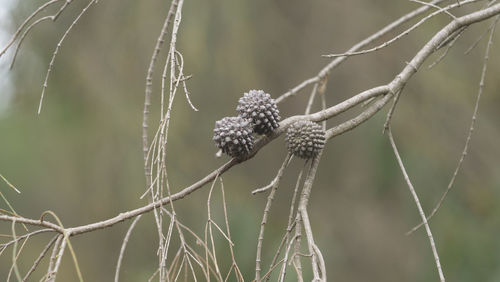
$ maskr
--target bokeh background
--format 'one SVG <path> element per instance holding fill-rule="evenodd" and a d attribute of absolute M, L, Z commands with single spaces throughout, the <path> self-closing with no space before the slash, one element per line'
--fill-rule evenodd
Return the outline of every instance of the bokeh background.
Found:
<path fill-rule="evenodd" d="M 40 24 L 25 41 L 14 69 L 5 73 L 12 51 L 0 59 L 4 81 L 0 90 L 0 172 L 23 192 L 19 196 L 1 182 L 0 189 L 21 215 L 37 219 L 44 210 L 53 210 L 68 227 L 105 219 L 148 202 L 139 198 L 145 189 L 141 144 L 141 130 L 145 76 L 153 48 L 168 8 L 168 1 L 107 0 L 91 7 L 67 38 L 56 60 L 49 82 L 41 116 L 36 114 L 44 77 L 52 53 L 59 39 L 86 2 L 74 1 L 57 22 Z M 185 73 L 194 75 L 188 84 L 193 102 L 201 111 L 193 112 L 182 95 L 177 96 L 170 130 L 168 166 L 171 188 L 177 191 L 199 179 L 226 161 L 227 157 L 215 159 L 216 149 L 211 139 L 214 121 L 233 114 L 238 98 L 249 89 L 264 89 L 275 97 L 315 74 L 328 62 L 321 54 L 341 52 L 418 5 L 407 1 L 339 1 L 191 0 L 185 2 L 177 46 L 185 57 Z M 423 229 L 408 237 L 404 233 L 420 221 L 417 210 L 400 172 L 386 136 L 381 134 L 387 108 L 362 126 L 329 142 L 321 162 L 310 203 L 310 215 L 315 238 L 325 257 L 329 276 L 334 281 L 437 281 L 438 277 L 427 237 Z M 488 22 L 472 26 L 456 44 L 444 61 L 431 70 L 421 69 L 406 87 L 393 119 L 393 131 L 404 161 L 426 211 L 430 211 L 446 188 L 463 148 L 476 97 L 485 45 L 484 39 L 470 55 L 462 54 L 488 26 Z M 499 39 L 498 35 L 494 42 L 485 89 L 470 149 L 453 189 L 431 224 L 445 274 L 449 281 L 500 281 L 500 145 L 500 80 Z M 223 176 L 236 257 L 247 280 L 252 279 L 259 226 L 265 203 L 265 195 L 252 196 L 249 192 L 270 182 L 285 156 L 284 139 L 280 138 L 267 146 L 253 159 L 232 169 Z M 390 81 L 434 33 L 450 20 L 444 15 L 432 20 L 404 39 L 376 53 L 351 58 L 330 74 L 326 95 L 327 105 L 333 105 L 361 91 Z M 86 281 L 108 281 L 112 279 L 121 241 L 129 224 L 123 224 L 72 239 Z M 156 248 L 157 235 L 152 216 L 148 214 L 139 224 L 128 247 L 121 276 L 123 281 L 146 281 L 157 267 Z M 270 261 L 285 226 L 294 182 L 304 162 L 296 159 L 286 172 L 271 212 L 264 248 L 264 259 Z M 202 234 L 206 218 L 207 187 L 178 203 L 179 219 Z M 11 34 L 41 1 L 19 1 L 1 15 L 3 33 Z M 26 272 L 50 236 L 44 235 L 29 241 L 19 265 Z M 283 117 L 303 113 L 308 97 L 306 92 L 279 105 Z M 67 252 L 58 280 L 75 281 L 77 277 Z M 0 259 L 0 279 L 5 279 L 10 266 L 11 254 L 5 253 Z M 219 195 L 213 200 L 214 216 L 222 223 Z M 330 127 L 356 114 L 355 110 L 328 122 Z M 158 105 L 159 75 L 161 71 L 157 68 L 153 99 Z M 1 233 L 10 233 L 10 223 L 0 223 Z M 43 275 L 44 266 L 34 277 Z M 230 262 L 227 254 L 220 259 Z M 163 51 L 159 66 L 166 57 Z"/>

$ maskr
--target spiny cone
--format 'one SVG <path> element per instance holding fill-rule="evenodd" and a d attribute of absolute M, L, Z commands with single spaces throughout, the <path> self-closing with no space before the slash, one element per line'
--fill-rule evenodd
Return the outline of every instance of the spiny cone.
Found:
<path fill-rule="evenodd" d="M 217 147 L 230 156 L 238 158 L 246 155 L 252 150 L 254 143 L 254 138 L 252 135 L 253 130 L 251 122 L 241 117 L 226 117 L 216 122 L 214 130 L 214 135 L 213 139 L 215 142 Z"/>
<path fill-rule="evenodd" d="M 315 123 L 310 121 L 298 121 L 291 125 L 287 130 L 286 137 L 286 141 L 288 145 L 288 151 L 296 156 L 301 158 L 308 159 L 316 156 L 321 150 L 324 146 L 325 142 L 325 133 L 319 125 Z"/>
<path fill-rule="evenodd" d="M 254 127 L 254 132 L 258 134 L 267 134 L 278 128 L 280 119 L 279 111 L 275 101 L 271 98 L 270 94 L 265 93 L 263 90 L 251 90 L 247 93 L 244 93 L 244 96 L 239 99 L 237 110 L 238 114 L 243 118 L 252 120 Z"/>

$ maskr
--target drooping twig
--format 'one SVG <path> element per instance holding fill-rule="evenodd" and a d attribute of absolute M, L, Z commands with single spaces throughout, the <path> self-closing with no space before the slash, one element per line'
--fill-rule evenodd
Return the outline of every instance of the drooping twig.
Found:
<path fill-rule="evenodd" d="M 450 190 L 451 190 L 455 181 L 456 177 L 467 154 L 468 149 L 469 145 L 472 135 L 477 117 L 480 99 L 483 91 L 487 68 L 487 64 L 489 56 L 491 45 L 492 47 L 493 38 L 495 27 L 500 17 L 498 15 L 493 23 L 492 28 L 488 30 L 490 30 L 490 35 L 485 52 L 482 71 L 479 85 L 478 92 L 475 103 L 474 109 L 465 144 L 461 155 L 447 188 L 434 208 L 430 214 L 427 218 L 427 222 L 436 214 Z M 416 226 L 406 233 L 406 235 L 409 235 L 415 231 L 423 225 L 423 222 Z"/>
<path fill-rule="evenodd" d="M 392 134 L 391 128 L 389 127 L 387 132 L 388 132 L 389 139 L 398 163 L 408 187 L 417 206 L 418 211 L 424 223 L 425 228 L 429 239 L 435 262 L 441 282 L 445 282 L 445 278 L 442 269 L 439 257 L 434 240 L 431 230 L 427 221 L 426 217 L 415 190 L 410 180 L 405 168 L 398 151 Z"/>
<path fill-rule="evenodd" d="M 242 274 L 239 268 L 235 258 L 233 247 L 234 244 L 232 242 L 229 224 L 228 214 L 227 210 L 225 192 L 223 183 L 222 178 L 220 178 L 223 207 L 225 223 L 226 227 L 226 231 L 228 239 L 228 244 L 230 251 L 231 255 L 232 263 L 231 269 L 229 271 L 225 280 L 226 281 L 227 281 L 232 269 L 234 269 L 235 275 L 238 279 L 238 281 L 244 281 L 243 275 Z"/>
<path fill-rule="evenodd" d="M 267 191 L 272 188 L 279 185 L 279 183 L 287 166 L 289 165 L 293 157 L 290 153 L 285 158 L 285 159 L 276 176 L 271 182 L 271 183 L 265 186 L 258 189 L 256 189 L 251 192 L 253 195 Z"/>
<path fill-rule="evenodd" d="M 279 185 L 279 179 L 282 177 L 284 169 L 285 169 L 292 157 L 292 154 L 288 153 L 278 173 L 277 177 L 273 180 L 271 184 L 263 188 L 256 190 L 252 192 L 254 194 L 260 191 L 265 191 L 271 188 L 271 191 L 268 196 L 265 208 L 263 214 L 260 226 L 260 230 L 258 238 L 256 258 L 255 281 L 259 281 L 261 278 L 261 255 L 263 242 L 264 238 L 265 226 L 267 222 L 269 213 L 277 190 Z"/>
<path fill-rule="evenodd" d="M 464 55 L 466 55 L 470 53 L 486 35 L 490 32 L 494 25 L 495 24 L 491 24 L 488 29 L 485 30 L 471 45 L 464 53 Z M 488 6 L 489 6 L 495 3 L 498 0 L 491 1 L 491 0 L 485 5 Z M 498 22 L 498 19 L 497 20 Z"/>
<path fill-rule="evenodd" d="M 285 254 L 285 260 L 280 271 L 280 282 L 284 281 L 285 277 L 288 258 L 289 253 L 292 245 L 295 240 L 300 240 L 300 235 L 301 237 L 300 231 L 291 239 L 290 237 L 294 227 L 298 223 L 294 219 L 294 213 L 296 200 L 299 193 L 300 186 L 303 173 L 308 162 L 304 162 L 304 166 L 300 172 L 297 178 L 295 187 L 290 206 L 287 227 L 285 235 L 287 248 Z M 297 273 L 300 278 L 297 279 L 302 280 L 302 276 Z M 302 229 L 302 226 L 299 226 L 298 229 Z M 294 246 L 298 246 L 295 243 Z"/>
<path fill-rule="evenodd" d="M 59 236 L 60 235 L 57 235 L 52 238 L 42 251 L 38 257 L 34 262 L 32 266 L 26 274 L 22 280 L 23 282 L 27 280 L 32 273 L 34 272 L 41 261 L 52 246 L 56 241 Z"/>
<path fill-rule="evenodd" d="M 31 20 L 37 16 L 40 13 L 46 9 L 53 4 L 64 0 L 52 0 L 43 4 L 36 9 L 31 15 L 27 17 L 24 21 L 18 28 L 12 37 L 6 45 L 0 52 L 0 58 L 6 52 L 19 36 L 21 32 Z M 70 3 L 65 3 L 60 10 L 55 16 L 54 14 L 54 19 L 55 21 L 57 14 L 58 16 L 65 6 L 66 5 Z"/>
<path fill-rule="evenodd" d="M 120 271 L 121 266 L 125 250 L 132 232 L 137 223 L 143 215 L 138 215 L 133 221 L 128 229 L 124 238 L 121 246 L 119 255 L 116 268 L 115 271 L 115 276 L 114 281 L 117 282 L 119 281 L 119 277 Z"/>
<path fill-rule="evenodd" d="M 146 79 L 144 108 L 143 112 L 142 135 L 143 154 L 144 160 L 144 167 L 146 179 L 147 187 L 151 186 L 151 179 L 150 167 L 148 161 L 149 142 L 148 141 L 148 122 L 151 103 L 151 99 L 153 82 L 153 76 L 156 63 L 159 54 L 166 37 L 169 25 L 171 21 L 175 11 L 174 10 L 177 5 L 178 0 L 172 0 L 172 1 L 159 36 L 156 43 L 150 62 L 147 73 Z"/>
<path fill-rule="evenodd" d="M 312 254 L 312 261 L 311 263 L 314 277 L 314 281 L 326 281 L 327 279 L 326 269 L 323 268 L 324 264 L 322 266 L 319 261 L 323 261 L 321 253 L 316 246 L 313 236 L 312 228 L 310 222 L 307 210 L 308 204 L 312 189 L 313 183 L 317 173 L 317 170 L 323 150 L 321 150 L 318 155 L 313 158 L 310 168 L 306 176 L 299 203 L 298 210 L 306 236 L 309 253 Z"/>
<path fill-rule="evenodd" d="M 52 56 L 51 60 L 49 64 L 43 85 L 41 95 L 38 109 L 37 113 L 40 115 L 43 102 L 45 92 L 47 87 L 48 79 L 52 70 L 55 60 L 56 57 L 62 44 L 69 33 L 76 24 L 85 13 L 91 5 L 97 2 L 97 0 L 91 0 L 82 10 L 75 19 L 65 32 L 59 41 Z"/>

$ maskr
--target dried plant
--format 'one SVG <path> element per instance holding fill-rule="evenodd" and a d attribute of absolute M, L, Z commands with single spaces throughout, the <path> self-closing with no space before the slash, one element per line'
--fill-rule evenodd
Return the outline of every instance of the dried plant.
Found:
<path fill-rule="evenodd" d="M 174 100 L 180 90 L 184 93 L 186 101 L 194 111 L 199 111 L 191 102 L 187 83 L 191 76 L 184 74 L 184 58 L 177 45 L 177 38 L 183 15 L 183 0 L 172 0 L 161 31 L 157 39 L 146 75 L 142 132 L 144 168 L 146 183 L 142 198 L 150 199 L 148 204 L 90 224 L 66 227 L 53 212 L 47 211 L 38 219 L 27 218 L 18 214 L 1 193 L 10 210 L 2 210 L 0 221 L 12 222 L 11 229 L 1 233 L 11 233 L 10 239 L 0 245 L 0 255 L 7 255 L 6 249 L 12 249 L 12 265 L 7 279 L 14 277 L 19 281 L 27 281 L 43 259 L 48 260 L 49 266 L 42 280 L 55 282 L 66 248 L 71 254 L 76 272 L 81 282 L 85 274 L 81 270 L 70 239 L 131 220 L 130 226 L 123 239 L 115 270 L 115 281 L 119 281 L 123 261 L 129 239 L 142 215 L 153 212 L 158 240 L 156 269 L 149 280 L 170 281 L 184 280 L 189 281 L 208 280 L 225 281 L 269 281 L 272 275 L 282 282 L 288 273 L 294 272 L 298 280 L 327 281 L 327 271 L 323 254 L 314 237 L 314 228 L 309 220 L 308 207 L 321 157 L 329 157 L 322 145 L 305 164 L 297 179 L 288 217 L 281 219 L 285 228 L 279 247 L 273 250 L 263 248 L 265 240 L 265 229 L 280 182 L 288 165 L 293 161 L 303 161 L 287 153 L 274 179 L 265 187 L 254 190 L 253 194 L 268 193 L 267 200 L 262 216 L 259 235 L 256 239 L 255 276 L 244 278 L 234 254 L 236 246 L 232 239 L 222 175 L 236 165 L 244 163 L 298 121 L 322 123 L 326 145 L 334 138 L 356 128 L 384 108 L 388 107 L 386 122 L 380 129 L 386 133 L 422 221 L 412 232 L 424 225 L 434 258 L 439 280 L 445 282 L 445 275 L 428 221 L 434 216 L 450 191 L 467 153 L 477 114 L 479 101 L 484 87 L 488 60 L 496 25 L 500 16 L 500 2 L 475 0 L 453 1 L 435 0 L 431 2 L 413 1 L 421 6 L 378 30 L 343 53 L 324 55 L 332 60 L 316 74 L 275 99 L 278 105 L 311 88 L 305 113 L 284 118 L 274 130 L 256 140 L 252 150 L 242 158 L 234 158 L 184 189 L 174 193 L 170 188 L 167 161 L 169 130 Z M 391 129 L 391 120 L 405 86 L 431 55 L 444 48 L 444 51 L 430 67 L 442 61 L 449 50 L 472 25 L 486 21 L 492 21 L 486 33 L 489 34 L 475 107 L 464 148 L 448 187 L 435 209 L 429 214 L 425 213 L 398 150 Z M 450 22 L 435 33 L 391 81 L 363 91 L 336 105 L 327 105 L 324 99 L 328 92 L 327 81 L 329 74 L 351 57 L 375 52 L 407 37 L 430 19 L 445 14 Z M 75 1 L 51 0 L 41 5 L 21 24 L 8 43 L 0 51 L 0 58 L 8 49 L 15 48 L 14 61 L 24 39 L 42 22 L 51 21 L 56 25 L 59 16 L 69 12 L 68 7 Z M 206 222 L 203 234 L 198 234 L 182 222 L 174 204 L 204 187 L 210 189 L 206 203 Z M 28 240 L 43 233 L 54 234 L 26 273 L 21 273 L 17 263 Z M 38 113 L 42 113 L 42 107 L 49 77 L 59 51 L 72 29 L 92 6 L 96 6 L 98 0 L 91 0 L 75 17 L 54 49 L 42 88 Z M 160 94 L 158 124 L 150 125 L 153 87 L 156 83 L 161 87 Z M 327 129 L 325 121 L 348 111 L 353 112 L 362 111 L 353 118 Z M 212 200 L 216 194 L 221 195 L 223 218 L 216 218 L 212 212 Z M 485 5 L 456 17 L 453 12 L 478 2 Z M 220 250 L 226 250 L 232 265 L 222 267 L 218 256 Z M 396 30 L 406 23 L 416 19 L 417 23 L 395 35 Z M 322 109 L 311 114 L 313 102 L 320 97 Z M 161 81 L 155 82 L 153 78 L 159 63 L 162 67 Z M 374 47 L 367 47 L 384 36 L 391 35 L 390 39 Z M 56 14 L 42 17 L 43 12 L 54 6 L 58 6 Z M 304 277 L 303 267 L 307 263 L 312 271 L 312 277 Z M 263 262 L 263 252 L 274 254 L 272 261 Z M 166 52 L 166 61 L 159 62 L 159 53 Z M 225 240 L 225 245 L 216 245 L 217 238 Z M 2 180 L 15 190 L 16 188 L 2 176 Z M 154 127 L 154 134 L 149 136 L 150 126 Z M 336 274 L 332 273 L 330 277 L 334 280 Z M 18 225 L 23 224 L 22 232 Z"/>

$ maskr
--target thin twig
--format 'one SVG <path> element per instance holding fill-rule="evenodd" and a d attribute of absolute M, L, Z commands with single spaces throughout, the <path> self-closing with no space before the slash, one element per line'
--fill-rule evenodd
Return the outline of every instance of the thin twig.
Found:
<path fill-rule="evenodd" d="M 133 221 L 128 229 L 124 238 L 122 244 L 119 255 L 115 272 L 115 276 L 114 281 L 117 282 L 119 281 L 119 277 L 120 269 L 122 262 L 125 250 L 130 237 L 135 226 L 140 219 L 141 219 L 142 215 L 138 215 Z"/>
<path fill-rule="evenodd" d="M 268 195 L 266 205 L 263 214 L 260 226 L 260 230 L 258 238 L 256 258 L 255 281 L 259 281 L 261 278 L 261 255 L 263 242 L 264 238 L 265 226 L 267 222 L 268 216 L 277 190 L 279 185 L 279 179 L 282 177 L 284 169 L 285 169 L 292 157 L 292 154 L 288 153 L 281 167 L 275 180 L 271 184 L 270 188 L 272 188 L 270 194 Z M 258 189 L 255 191 L 260 191 L 263 189 Z"/>
<path fill-rule="evenodd" d="M 351 53 L 356 51 L 362 48 L 385 35 L 405 23 L 430 9 L 431 8 L 427 6 L 423 6 L 419 8 L 414 10 L 392 22 L 376 32 L 365 39 L 352 46 L 346 53 Z M 342 56 L 344 57 L 339 57 L 333 60 L 322 69 L 320 71 L 317 75 L 300 83 L 300 84 L 275 99 L 276 103 L 279 103 L 295 95 L 303 89 L 309 85 L 319 82 L 322 78 L 326 77 L 332 70 L 338 66 L 348 58 L 348 56 Z M 430 3 L 437 4 L 445 0 L 435 0 Z"/>
<path fill-rule="evenodd" d="M 453 38 L 447 45 L 445 51 L 432 63 L 428 65 L 428 69 L 430 69 L 432 68 L 443 60 L 446 56 L 451 48 L 460 37 L 463 32 L 465 31 L 466 27 L 465 27 L 458 31 L 458 32 Z"/>
<path fill-rule="evenodd" d="M 389 139 L 395 155 L 409 189 L 417 206 L 418 211 L 424 223 L 425 227 L 430 243 L 436 265 L 441 282 L 444 282 L 445 280 L 438 254 L 432 233 L 428 223 L 426 217 L 415 190 L 410 180 L 405 168 L 398 151 L 392 134 L 391 128 L 389 126 L 388 133 Z"/>
<path fill-rule="evenodd" d="M 83 15 L 88 9 L 91 5 L 97 2 L 97 0 L 91 0 L 82 10 L 75 19 L 65 32 L 58 43 L 54 52 L 53 53 L 51 60 L 49 64 L 43 85 L 41 95 L 38 109 L 37 113 L 40 115 L 43 102 L 45 91 L 47 87 L 48 79 L 55 61 L 55 59 L 64 40 L 72 29 Z"/>
<path fill-rule="evenodd" d="M 375 52 L 388 46 L 402 38 L 421 25 L 431 18 L 445 11 L 458 7 L 462 5 L 469 4 L 480 1 L 482 0 L 468 0 L 463 2 L 460 4 L 451 4 L 444 8 L 434 12 L 425 17 L 409 28 L 387 41 L 383 42 L 383 43 L 372 48 L 367 49 L 359 51 L 336 54 L 323 55 L 323 57 L 332 58 L 338 57 L 353 56 L 361 55 L 370 53 Z"/>
<path fill-rule="evenodd" d="M 52 246 L 56 241 L 59 236 L 60 235 L 57 235 L 52 238 L 42 251 L 38 257 L 34 262 L 32 266 L 28 272 L 26 274 L 22 280 L 23 282 L 27 280 L 32 273 L 34 272 L 41 261 Z"/>
<path fill-rule="evenodd" d="M 24 21 L 18 28 L 12 37 L 6 45 L 0 52 L 0 57 L 6 52 L 15 41 L 18 37 L 21 32 L 27 24 L 41 12 L 51 5 L 61 1 L 64 1 L 62 0 L 52 0 L 43 4 L 34 11 L 31 15 L 27 17 Z"/>
<path fill-rule="evenodd" d="M 453 20 L 457 18 L 456 17 L 448 11 L 439 6 L 438 6 L 434 4 L 418 0 L 410 0 L 408 1 L 418 3 L 420 4 L 429 6 L 434 8 L 438 10 L 439 11 L 443 12 L 450 16 Z"/>
<path fill-rule="evenodd" d="M 485 36 L 489 33 L 491 34 L 491 30 L 496 26 L 496 22 L 498 21 L 498 17 L 497 17 L 493 24 L 490 25 L 476 40 L 464 53 L 464 55 L 466 55 L 470 53 L 477 45 L 482 39 Z"/>
<path fill-rule="evenodd" d="M 288 154 L 285 159 L 276 176 L 271 182 L 271 183 L 265 186 L 258 189 L 256 189 L 251 192 L 253 195 L 267 191 L 273 187 L 278 186 L 281 179 L 286 168 L 290 163 L 294 155 Z"/>
<path fill-rule="evenodd" d="M 307 210 L 309 200 L 314 180 L 316 176 L 317 170 L 323 150 L 321 150 L 316 157 L 313 158 L 310 168 L 305 178 L 304 184 L 299 202 L 298 211 L 303 224 L 306 236 L 308 248 L 310 253 L 313 254 L 312 259 L 312 268 L 314 277 L 314 281 L 326 281 L 326 271 L 324 270 L 320 272 L 318 255 L 316 254 L 314 246 L 315 246 L 312 229 L 309 218 Z"/>
<path fill-rule="evenodd" d="M 476 99 L 473 113 L 464 148 L 461 155 L 447 188 L 441 197 L 439 201 L 430 214 L 427 218 L 427 222 L 436 214 L 452 187 L 455 181 L 456 177 L 467 154 L 468 149 L 474 128 L 477 117 L 479 104 L 483 91 L 487 68 L 487 62 L 489 57 L 490 49 L 492 45 L 495 27 L 500 17 L 497 16 L 490 31 L 490 36 L 487 44 L 483 61 L 483 66 L 479 85 L 478 92 Z M 423 225 L 423 222 L 416 226 L 406 233 L 407 236 L 411 234 Z"/>

